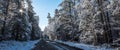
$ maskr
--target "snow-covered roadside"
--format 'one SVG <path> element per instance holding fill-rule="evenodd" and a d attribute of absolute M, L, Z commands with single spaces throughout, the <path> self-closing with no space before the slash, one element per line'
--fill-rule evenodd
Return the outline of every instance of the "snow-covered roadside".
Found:
<path fill-rule="evenodd" d="M 84 44 L 71 42 L 65 42 L 57 40 L 56 42 L 58 42 L 69 46 L 79 48 L 85 50 L 118 50 L 116 49 L 108 48 L 104 47 L 96 46 Z"/>
<path fill-rule="evenodd" d="M 30 50 L 34 47 L 37 42 L 39 42 L 39 40 L 34 40 L 36 41 L 29 41 L 25 42 L 15 41 L 4 41 L 0 42 L 0 50 Z"/>

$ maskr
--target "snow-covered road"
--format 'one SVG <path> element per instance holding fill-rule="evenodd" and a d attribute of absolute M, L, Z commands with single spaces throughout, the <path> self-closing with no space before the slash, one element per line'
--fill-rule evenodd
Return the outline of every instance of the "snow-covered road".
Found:
<path fill-rule="evenodd" d="M 52 41 L 41 41 L 37 43 L 36 47 L 31 50 L 80 50 L 82 49 L 75 48 L 65 45 Z"/>
<path fill-rule="evenodd" d="M 80 49 L 87 50 L 118 50 L 120 49 L 107 48 L 105 47 L 95 46 L 84 44 L 71 42 L 57 41 L 43 40 L 37 40 L 35 41 L 29 41 L 25 42 L 15 41 L 1 41 L 0 44 L 0 50 L 82 50 Z"/>

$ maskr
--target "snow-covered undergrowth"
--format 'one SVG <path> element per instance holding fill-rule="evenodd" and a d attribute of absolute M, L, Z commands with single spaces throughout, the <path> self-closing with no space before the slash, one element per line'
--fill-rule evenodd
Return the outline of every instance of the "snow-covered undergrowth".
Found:
<path fill-rule="evenodd" d="M 58 42 L 69 46 L 79 48 L 85 50 L 115 50 L 117 49 L 110 48 L 104 47 L 106 46 L 100 47 L 102 46 L 96 46 L 85 44 L 79 43 L 69 42 L 65 42 L 57 40 L 56 42 Z"/>
<path fill-rule="evenodd" d="M 4 41 L 0 42 L 0 50 L 31 50 L 39 40 L 34 40 L 36 41 L 29 41 L 25 42 L 15 41 Z"/>

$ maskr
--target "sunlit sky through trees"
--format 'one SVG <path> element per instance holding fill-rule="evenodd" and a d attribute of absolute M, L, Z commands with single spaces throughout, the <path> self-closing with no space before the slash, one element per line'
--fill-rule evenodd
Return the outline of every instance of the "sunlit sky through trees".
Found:
<path fill-rule="evenodd" d="M 60 4 L 62 0 L 32 0 L 32 4 L 34 8 L 34 10 L 39 17 L 40 17 L 40 21 L 39 25 L 43 31 L 45 27 L 48 23 L 47 16 L 48 12 L 50 12 L 52 17 L 53 15 L 54 17 L 54 12 L 57 7 L 58 9 L 59 2 Z"/>

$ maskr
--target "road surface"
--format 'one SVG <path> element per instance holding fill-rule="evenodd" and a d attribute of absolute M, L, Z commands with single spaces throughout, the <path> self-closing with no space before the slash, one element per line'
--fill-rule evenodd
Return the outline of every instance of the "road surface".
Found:
<path fill-rule="evenodd" d="M 50 41 L 40 40 L 40 42 L 38 42 L 34 48 L 31 50 L 83 50 L 81 49 L 80 49 L 68 46 L 63 44 L 57 43 L 53 41 Z"/>

